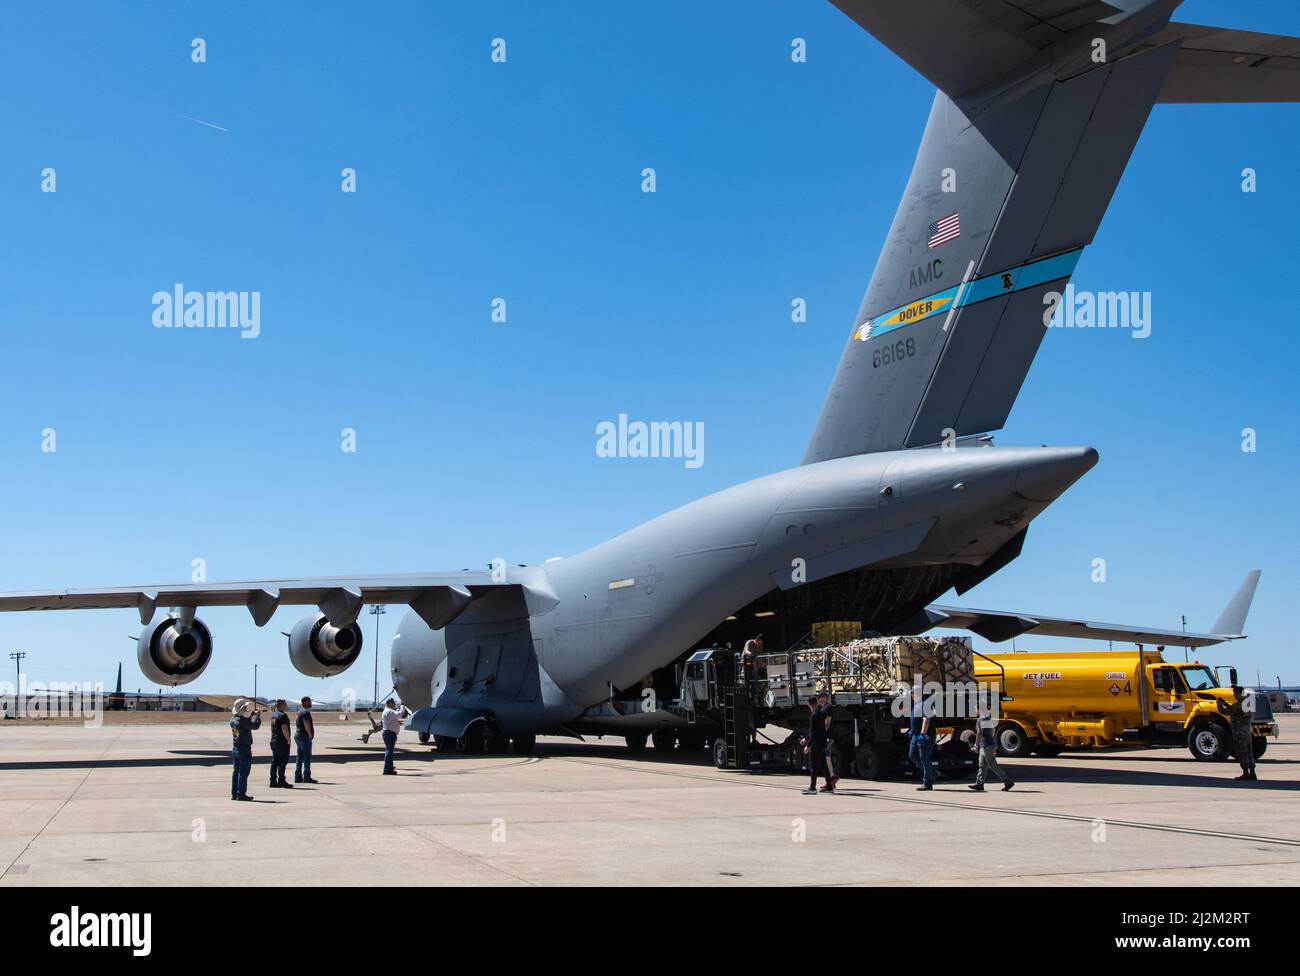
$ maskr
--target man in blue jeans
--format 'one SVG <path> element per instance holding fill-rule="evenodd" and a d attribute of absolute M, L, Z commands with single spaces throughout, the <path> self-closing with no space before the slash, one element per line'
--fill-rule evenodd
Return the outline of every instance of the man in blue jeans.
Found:
<path fill-rule="evenodd" d="M 300 703 L 301 707 L 297 717 L 294 741 L 296 746 L 295 783 L 316 783 L 311 774 L 312 743 L 314 738 L 314 723 L 311 713 L 312 702 L 310 697 L 303 697 Z"/>
<path fill-rule="evenodd" d="M 260 716 L 257 712 L 255 702 L 239 697 L 232 705 L 232 717 L 229 723 L 232 735 L 232 777 L 231 800 L 249 801 L 253 799 L 247 792 L 247 784 L 252 762 L 252 731 L 260 728 Z"/>
<path fill-rule="evenodd" d="M 396 775 L 393 759 L 396 742 L 404 722 L 410 713 L 404 706 L 397 706 L 394 699 L 390 698 L 386 700 L 381 720 L 382 735 L 385 748 L 383 775 Z"/>
<path fill-rule="evenodd" d="M 914 687 L 909 732 L 909 759 L 920 768 L 922 775 L 922 785 L 917 790 L 928 791 L 933 789 L 934 767 L 932 756 L 936 738 L 936 727 L 932 708 L 928 707 L 924 701 L 920 687 Z"/>

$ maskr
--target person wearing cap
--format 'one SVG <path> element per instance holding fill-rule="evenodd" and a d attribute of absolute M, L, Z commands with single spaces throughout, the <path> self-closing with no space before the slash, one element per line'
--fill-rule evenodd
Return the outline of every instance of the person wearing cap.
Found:
<path fill-rule="evenodd" d="M 393 759 L 394 751 L 398 736 L 405 720 L 411 714 L 404 705 L 398 706 L 393 698 L 387 698 L 381 719 L 382 735 L 385 748 L 383 775 L 396 775 Z"/>
<path fill-rule="evenodd" d="M 305 695 L 300 702 L 300 709 L 297 719 L 294 740 L 296 748 L 295 783 L 316 783 L 311 774 L 312 747 L 314 738 L 314 721 L 311 714 L 312 700 Z"/>
<path fill-rule="evenodd" d="M 260 727 L 260 714 L 256 711 L 256 702 L 243 698 L 237 698 L 232 707 L 232 717 L 229 724 L 232 734 L 232 759 L 233 763 L 231 793 L 231 800 L 250 801 L 254 799 L 247 794 L 247 783 L 252 763 L 252 732 Z"/>
<path fill-rule="evenodd" d="M 281 698 L 275 701 L 275 710 L 272 715 L 270 747 L 272 756 L 270 767 L 270 788 L 294 788 L 286 780 L 286 771 L 290 753 L 290 722 L 287 712 L 287 702 Z"/>

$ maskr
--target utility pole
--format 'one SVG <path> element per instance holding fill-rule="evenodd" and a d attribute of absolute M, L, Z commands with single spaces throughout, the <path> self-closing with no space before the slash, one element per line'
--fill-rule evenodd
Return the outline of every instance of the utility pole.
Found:
<path fill-rule="evenodd" d="M 371 605 L 369 613 L 375 617 L 376 624 L 374 671 L 374 685 L 372 693 L 372 704 L 377 705 L 377 701 L 379 640 L 379 617 L 386 613 L 386 605 L 381 604 Z"/>
<path fill-rule="evenodd" d="M 21 683 L 21 660 L 28 656 L 26 652 L 19 651 L 9 653 L 9 658 L 15 661 L 16 674 L 15 695 L 15 702 L 17 702 L 17 697 L 19 693 L 19 687 Z"/>
<path fill-rule="evenodd" d="M 256 703 L 257 697 L 257 674 L 258 666 L 255 662 L 254 669 L 254 699 Z"/>
<path fill-rule="evenodd" d="M 1181 620 L 1182 633 L 1186 633 L 1186 617 L 1185 614 L 1181 615 L 1180 614 Z M 1189 662 L 1189 653 L 1188 648 L 1184 644 L 1184 653 L 1185 663 Z"/>

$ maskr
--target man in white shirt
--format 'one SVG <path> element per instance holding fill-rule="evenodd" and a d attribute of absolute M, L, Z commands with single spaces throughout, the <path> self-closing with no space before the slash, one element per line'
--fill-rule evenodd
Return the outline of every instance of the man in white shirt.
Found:
<path fill-rule="evenodd" d="M 394 748 L 405 720 L 411 714 L 404 705 L 398 706 L 393 698 L 388 698 L 381 718 L 382 736 L 385 747 L 383 775 L 397 775 L 393 762 Z"/>

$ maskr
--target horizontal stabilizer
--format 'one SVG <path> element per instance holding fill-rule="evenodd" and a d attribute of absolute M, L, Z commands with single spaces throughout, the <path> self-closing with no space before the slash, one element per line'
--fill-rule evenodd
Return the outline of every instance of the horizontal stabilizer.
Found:
<path fill-rule="evenodd" d="M 1224 29 L 1175 22 L 1148 40 L 1153 47 L 1179 38 L 1181 47 L 1157 99 L 1159 103 L 1235 103 L 1300 101 L 1300 37 Z"/>
<path fill-rule="evenodd" d="M 959 97 L 983 88 L 1032 59 L 1071 30 L 1120 14 L 1121 10 L 1100 0 L 895 0 L 831 0 L 842 11 L 950 97 Z"/>

